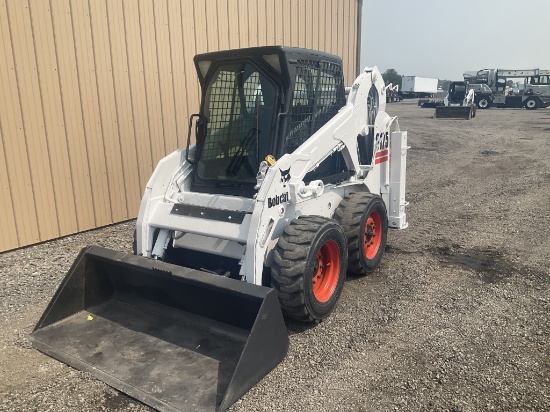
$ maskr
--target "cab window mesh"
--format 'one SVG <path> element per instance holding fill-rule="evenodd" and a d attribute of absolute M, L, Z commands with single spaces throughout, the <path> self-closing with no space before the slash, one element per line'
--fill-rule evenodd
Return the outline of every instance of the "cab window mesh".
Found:
<path fill-rule="evenodd" d="M 286 152 L 291 153 L 332 118 L 345 103 L 344 86 L 342 82 L 342 67 L 338 64 L 305 60 L 297 60 L 296 70 L 295 88 L 292 103 L 291 113 L 286 143 Z"/>
<path fill-rule="evenodd" d="M 259 83 L 259 76 L 257 72 L 251 74 L 242 86 L 243 93 L 238 92 L 236 71 L 221 70 L 216 79 L 212 84 L 207 107 L 208 111 L 208 145 L 204 147 L 202 154 L 203 160 L 233 156 L 240 144 L 241 140 L 253 126 L 253 117 L 244 115 L 255 106 L 255 101 L 258 97 Z"/>

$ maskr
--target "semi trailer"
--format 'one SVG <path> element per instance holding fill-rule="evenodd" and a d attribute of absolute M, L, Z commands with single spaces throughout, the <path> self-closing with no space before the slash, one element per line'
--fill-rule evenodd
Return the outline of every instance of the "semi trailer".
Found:
<path fill-rule="evenodd" d="M 402 83 L 400 93 L 404 98 L 432 98 L 438 91 L 438 79 L 421 77 L 417 76 L 402 76 Z"/>

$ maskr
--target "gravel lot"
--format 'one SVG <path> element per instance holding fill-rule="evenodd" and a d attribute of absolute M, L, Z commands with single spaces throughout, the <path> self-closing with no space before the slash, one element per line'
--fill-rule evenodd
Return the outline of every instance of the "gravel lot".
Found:
<path fill-rule="evenodd" d="M 483 110 L 471 121 L 430 119 L 434 109 L 420 109 L 411 101 L 388 105 L 387 112 L 398 117 L 402 129 L 409 131 L 408 181 L 409 229 L 390 233 L 386 255 L 378 271 L 369 276 L 348 278 L 338 309 L 330 318 L 313 328 L 289 321 L 290 347 L 287 359 L 232 407 L 232 411 L 550 411 L 550 110 Z M 147 407 L 92 378 L 32 349 L 27 337 L 81 247 L 92 244 L 130 251 L 134 221 L 2 254 L 0 256 L 0 411 L 150 411 Z"/>

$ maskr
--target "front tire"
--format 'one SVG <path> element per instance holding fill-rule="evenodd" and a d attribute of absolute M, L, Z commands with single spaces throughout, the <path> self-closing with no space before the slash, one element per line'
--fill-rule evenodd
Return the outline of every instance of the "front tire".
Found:
<path fill-rule="evenodd" d="M 387 240 L 388 224 L 387 212 L 384 202 L 380 196 L 370 193 L 353 193 L 343 199 L 335 213 L 335 218 L 342 226 L 346 234 L 348 245 L 348 272 L 358 275 L 364 275 L 372 271 L 379 265 L 384 254 Z"/>
<path fill-rule="evenodd" d="M 534 98 L 528 98 L 525 102 L 525 108 L 528 110 L 534 110 L 538 108 L 538 103 L 536 99 Z"/>
<path fill-rule="evenodd" d="M 347 245 L 344 232 L 338 223 L 332 219 L 316 216 L 303 216 L 292 221 L 285 229 L 278 241 L 274 250 L 273 261 L 271 268 L 271 284 L 278 292 L 279 300 L 283 311 L 286 315 L 295 319 L 308 322 L 319 321 L 327 317 L 334 309 L 342 291 L 346 275 L 347 261 Z"/>

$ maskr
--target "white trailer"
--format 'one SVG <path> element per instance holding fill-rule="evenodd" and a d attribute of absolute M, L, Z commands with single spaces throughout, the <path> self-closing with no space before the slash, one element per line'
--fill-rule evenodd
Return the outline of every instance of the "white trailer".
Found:
<path fill-rule="evenodd" d="M 403 76 L 402 78 L 401 93 L 404 98 L 411 98 L 434 97 L 438 90 L 438 79 L 432 78 L 428 78 L 416 76 Z"/>

